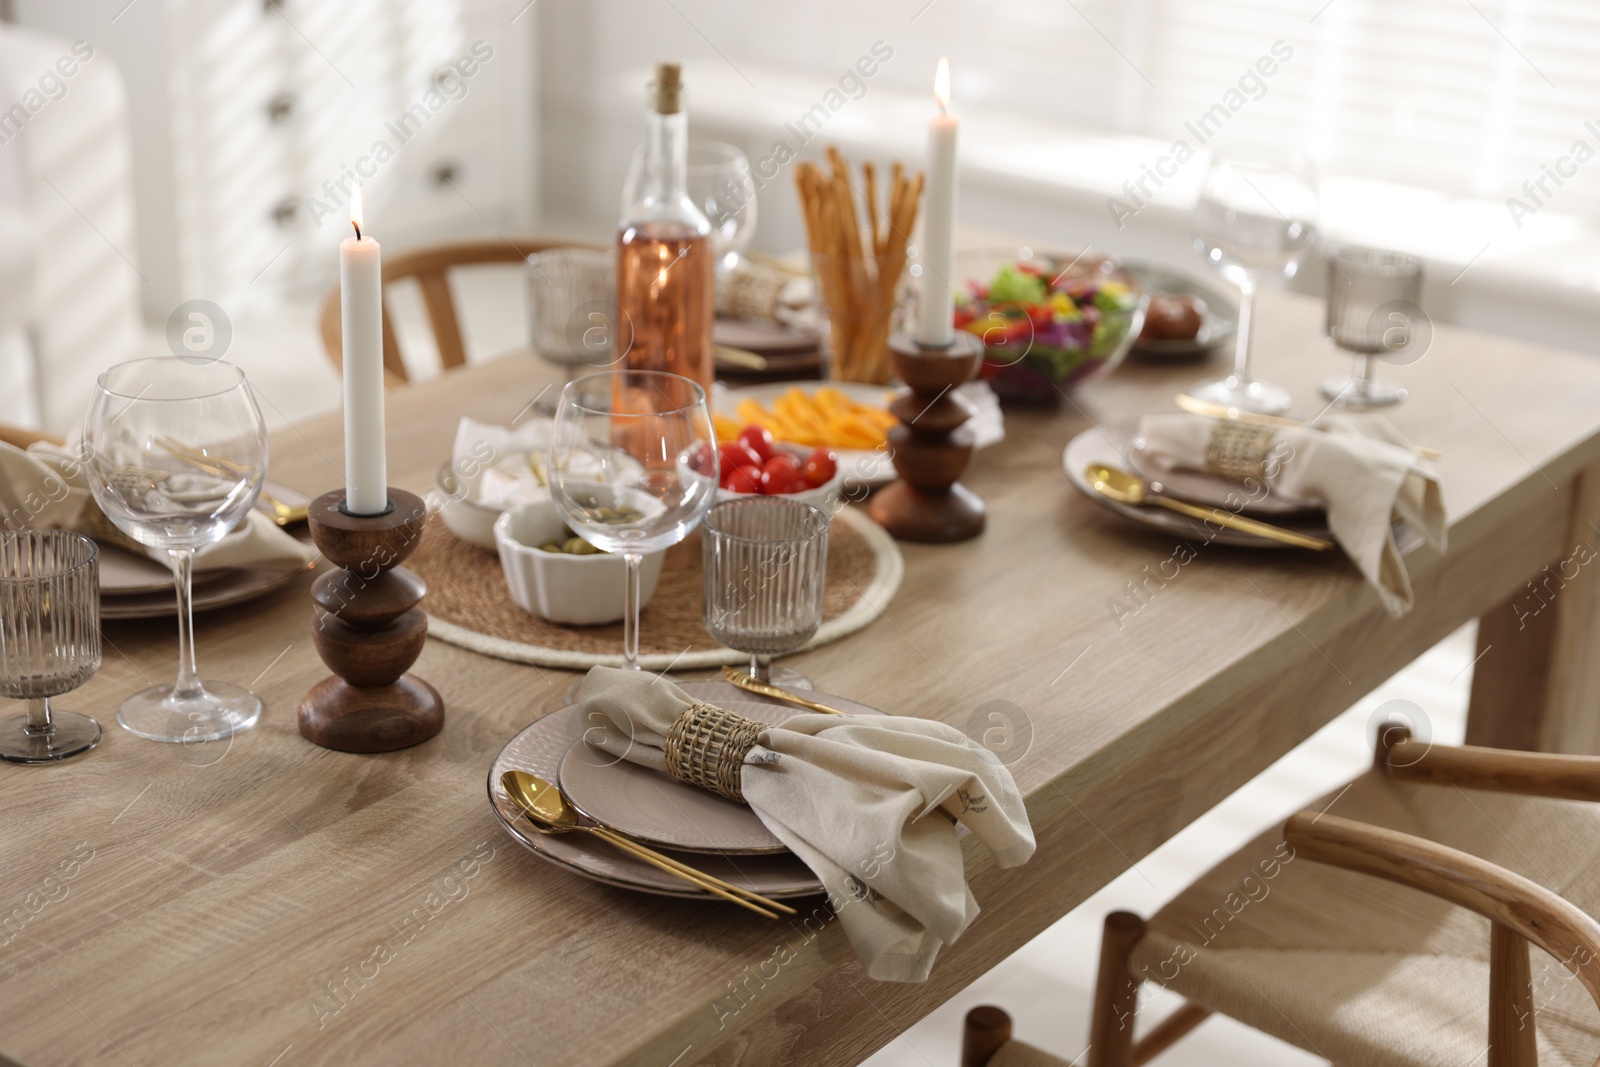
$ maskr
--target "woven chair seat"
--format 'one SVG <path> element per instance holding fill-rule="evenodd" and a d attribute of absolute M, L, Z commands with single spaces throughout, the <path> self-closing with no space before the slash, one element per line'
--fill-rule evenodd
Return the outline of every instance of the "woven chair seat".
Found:
<path fill-rule="evenodd" d="M 1219 864 L 1152 917 L 1130 960 L 1130 972 L 1344 1067 L 1459 1067 L 1484 1062 L 1488 1031 L 1489 921 L 1419 891 L 1292 856 L 1277 826 Z M 1425 838 L 1489 860 L 1551 889 L 1591 915 L 1600 914 L 1600 805 L 1395 782 L 1373 771 L 1312 808 Z M 1540 1067 L 1593 1067 L 1600 1054 L 1600 1010 L 1561 964 L 1536 948 L 1530 952 Z"/>

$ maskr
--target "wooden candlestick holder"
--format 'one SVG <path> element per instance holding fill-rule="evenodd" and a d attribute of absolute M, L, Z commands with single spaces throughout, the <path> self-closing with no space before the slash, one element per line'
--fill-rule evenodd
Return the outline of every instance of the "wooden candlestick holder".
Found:
<path fill-rule="evenodd" d="M 972 455 L 974 434 L 966 424 L 973 410 L 954 390 L 972 378 L 983 356 L 982 341 L 967 332 L 957 330 L 953 344 L 945 347 L 925 347 L 903 332 L 890 338 L 889 345 L 895 374 L 910 388 L 890 402 L 889 409 L 901 422 L 887 432 L 894 465 L 901 478 L 874 494 L 868 504 L 869 515 L 898 539 L 921 542 L 946 543 L 967 540 L 983 532 L 987 512 L 981 499 L 958 482 Z"/>
<path fill-rule="evenodd" d="M 406 672 L 422 652 L 427 632 L 427 616 L 418 606 L 427 589 L 419 576 L 400 565 L 418 545 L 428 513 L 417 495 L 389 487 L 390 510 L 379 516 L 354 516 L 343 511 L 344 490 L 328 491 L 310 504 L 308 519 L 313 541 L 335 568 L 313 582 L 313 641 L 320 657 L 335 673 L 307 692 L 299 707 L 299 732 L 313 743 L 340 751 L 370 753 L 406 748 L 430 739 L 442 728 L 445 705 L 433 686 Z"/>

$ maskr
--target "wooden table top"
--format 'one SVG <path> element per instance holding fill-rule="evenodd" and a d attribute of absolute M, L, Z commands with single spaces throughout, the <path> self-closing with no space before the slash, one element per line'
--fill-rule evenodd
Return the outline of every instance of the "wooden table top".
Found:
<path fill-rule="evenodd" d="M 866 981 L 834 924 L 773 924 L 730 907 L 651 898 L 589 883 L 543 863 L 506 838 L 485 802 L 485 773 L 511 734 L 555 705 L 574 675 L 505 663 L 431 641 L 414 670 L 446 698 L 444 733 L 414 750 L 364 757 L 315 748 L 295 731 L 298 698 L 326 673 L 310 644 L 307 582 L 252 604 L 203 615 L 198 628 L 201 674 L 252 685 L 267 705 L 259 726 L 229 743 L 188 747 L 146 743 L 115 726 L 117 700 L 174 672 L 174 624 L 111 624 L 100 675 L 60 705 L 96 714 L 107 733 L 96 752 L 60 766 L 0 769 L 0 807 L 9 826 L 0 844 L 0 1049 L 28 1064 L 518 1064 L 855 1063 L 1052 922 L 1456 626 L 1500 603 L 1563 548 L 1576 474 L 1600 459 L 1600 361 L 1442 327 L 1420 363 L 1382 371 L 1413 391 L 1390 417 L 1417 442 L 1437 447 L 1452 524 L 1450 552 L 1411 555 L 1419 607 L 1406 620 L 1388 621 L 1351 566 L 1338 557 L 1206 547 L 1127 615 L 1110 608 L 1174 553 L 1172 538 L 1133 528 L 1071 490 L 1059 467 L 1064 444 L 1099 421 L 1168 407 L 1177 389 L 1218 366 L 1128 367 L 1084 389 L 1058 414 L 1008 414 L 1006 442 L 978 455 L 965 480 L 991 507 L 987 534 L 961 546 L 904 546 L 907 576 L 897 597 L 866 631 L 795 661 L 822 688 L 889 709 L 970 727 L 988 702 L 1008 701 L 1032 742 L 1014 766 L 1042 847 L 1027 867 L 1001 872 L 969 841 L 968 869 L 984 914 L 920 987 Z M 396 485 L 425 492 L 462 416 L 506 422 L 551 378 L 533 359 L 508 358 L 393 393 L 389 402 L 390 474 Z M 1257 346 L 1262 375 L 1290 386 L 1310 413 L 1315 381 L 1348 366 L 1320 335 L 1321 302 L 1270 292 L 1260 299 Z M 340 484 L 340 420 L 330 416 L 275 435 L 272 477 L 314 493 Z"/>

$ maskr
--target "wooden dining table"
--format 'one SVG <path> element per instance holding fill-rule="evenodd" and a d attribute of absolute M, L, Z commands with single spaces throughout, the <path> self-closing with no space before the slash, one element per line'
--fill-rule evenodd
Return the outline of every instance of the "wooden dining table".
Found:
<path fill-rule="evenodd" d="M 1339 554 L 1230 548 L 1193 539 L 1193 558 L 1174 568 L 1175 538 L 1133 525 L 1075 491 L 1061 470 L 1062 447 L 1082 430 L 1159 409 L 1209 367 L 1131 363 L 1066 397 L 1058 411 L 1008 411 L 1005 441 L 976 455 L 964 481 L 989 504 L 987 532 L 958 545 L 904 544 L 904 584 L 865 630 L 792 661 L 825 692 L 958 726 L 1003 753 L 1025 796 L 1039 851 L 1024 867 L 1001 871 L 975 841 L 966 841 L 967 873 L 983 912 L 920 985 L 869 981 L 823 905 L 809 901 L 795 920 L 772 922 L 727 905 L 646 896 L 590 882 L 541 861 L 506 835 L 489 809 L 485 779 L 494 755 L 520 728 L 561 705 L 573 673 L 514 664 L 430 640 L 415 669 L 447 702 L 443 733 L 412 750 L 364 756 L 317 748 L 296 731 L 297 703 L 327 672 L 312 648 L 309 579 L 248 604 L 206 613 L 196 623 L 201 674 L 251 686 L 266 703 L 257 727 L 207 746 L 151 744 L 116 727 L 117 701 L 175 671 L 175 623 L 108 623 L 101 672 L 60 705 L 98 716 L 107 733 L 93 753 L 59 765 L 0 769 L 0 1051 L 30 1065 L 574 1064 L 855 1064 L 982 974 L 1458 627 L 1479 618 L 1479 659 L 1455 684 L 1471 687 L 1471 740 L 1530 748 L 1600 752 L 1600 657 L 1595 654 L 1600 528 L 1600 360 L 1441 325 L 1420 361 L 1380 370 L 1411 392 L 1388 416 L 1416 442 L 1439 450 L 1450 545 L 1408 554 L 1416 609 L 1395 620 Z M 395 390 L 389 396 L 389 472 L 394 485 L 425 493 L 462 417 L 506 423 L 555 380 L 551 366 L 513 355 Z M 1270 292 L 1259 300 L 1256 343 L 1260 374 L 1291 387 L 1305 416 L 1321 408 L 1313 383 L 1344 366 L 1321 332 L 1321 302 Z M 336 413 L 275 432 L 271 477 L 313 494 L 342 484 L 341 428 Z"/>

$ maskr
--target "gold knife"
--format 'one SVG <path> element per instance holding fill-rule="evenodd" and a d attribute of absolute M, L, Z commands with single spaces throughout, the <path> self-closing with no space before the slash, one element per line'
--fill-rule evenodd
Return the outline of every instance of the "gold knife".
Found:
<path fill-rule="evenodd" d="M 725 345 L 715 345 L 715 356 L 717 360 L 728 365 L 760 372 L 770 369 L 768 360 L 759 354 L 748 350 Z"/>
<path fill-rule="evenodd" d="M 1190 413 L 1221 420 L 1244 422 L 1248 424 L 1277 428 L 1316 428 L 1303 421 L 1250 411 L 1203 400 L 1186 393 L 1179 393 L 1175 401 L 1179 408 Z M 1415 452 L 1424 459 L 1439 460 L 1443 456 L 1438 450 L 1422 446 L 1413 446 Z"/>
<path fill-rule="evenodd" d="M 1220 509 L 1191 504 L 1163 495 L 1160 483 L 1150 482 L 1128 472 L 1101 464 L 1090 464 L 1084 471 L 1085 479 L 1094 491 L 1107 499 L 1133 507 L 1157 505 L 1190 517 L 1296 547 L 1323 550 L 1334 547 L 1334 542 L 1293 531 Z"/>

